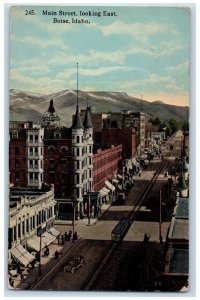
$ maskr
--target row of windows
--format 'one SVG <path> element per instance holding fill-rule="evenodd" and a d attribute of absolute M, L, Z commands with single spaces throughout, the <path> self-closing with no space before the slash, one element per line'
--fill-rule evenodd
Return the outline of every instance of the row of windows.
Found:
<path fill-rule="evenodd" d="M 38 226 L 45 222 L 50 218 L 53 217 L 53 207 L 50 207 L 50 208 L 46 210 L 42 210 L 35 216 L 30 217 L 30 218 L 23 221 L 16 226 L 13 227 L 13 241 L 16 241 L 17 238 L 16 237 L 20 238 L 26 234 L 24 233 L 28 233 L 30 228 L 31 232 L 33 230 Z"/>
<path fill-rule="evenodd" d="M 73 141 L 73 142 L 78 143 L 83 143 L 84 140 L 82 139 L 84 139 L 83 136 L 74 136 L 72 137 Z M 88 134 L 90 135 L 87 137 L 91 138 L 92 136 L 92 134 Z"/>
<path fill-rule="evenodd" d="M 82 183 L 84 179 L 88 178 L 92 178 L 92 171 L 90 168 L 89 170 L 85 170 L 83 175 L 81 174 L 75 174 L 74 177 L 74 184 L 80 184 Z"/>
<path fill-rule="evenodd" d="M 50 183 L 52 183 L 52 184 L 56 182 L 56 181 L 60 183 L 61 182 L 62 184 L 67 183 L 71 180 L 69 177 L 69 175 L 64 173 L 61 173 L 61 177 L 60 175 L 59 177 L 54 174 L 56 173 L 51 173 L 49 174 L 50 178 Z"/>
<path fill-rule="evenodd" d="M 85 154 L 90 154 L 94 153 L 92 151 L 92 146 L 90 145 L 91 146 L 80 148 L 73 148 L 72 151 L 72 155 L 75 156 L 83 156 Z"/>
<path fill-rule="evenodd" d="M 117 167 L 118 166 L 114 165 L 110 168 L 106 168 L 102 170 L 102 172 L 94 176 L 93 175 L 94 184 L 98 183 L 99 182 L 103 179 L 107 178 L 109 174 L 110 175 L 112 173 L 116 173 L 117 171 Z"/>
<path fill-rule="evenodd" d="M 43 161 L 41 160 L 29 160 L 29 166 L 27 167 L 31 168 L 35 168 L 38 169 L 39 168 L 39 164 L 40 164 L 40 168 L 43 168 Z"/>
<path fill-rule="evenodd" d="M 85 157 L 83 161 L 81 161 L 75 160 L 73 163 L 74 168 L 75 170 L 80 169 L 81 171 L 84 167 L 85 166 L 92 165 L 92 157 L 86 157 L 86 159 Z"/>
<path fill-rule="evenodd" d="M 34 156 L 43 155 L 43 148 L 41 147 L 29 147 L 28 150 L 28 155 L 30 156 Z"/>
<path fill-rule="evenodd" d="M 118 154 L 120 155 L 115 155 L 111 157 L 113 158 L 109 157 L 107 157 L 100 159 L 102 160 L 96 160 L 98 161 L 94 162 L 94 168 L 96 169 L 103 168 L 101 167 L 113 164 L 117 164 L 118 162 L 119 160 L 120 162 L 121 157 L 121 153 Z"/>
<path fill-rule="evenodd" d="M 38 143 L 38 138 L 39 138 L 38 134 L 34 134 L 36 135 L 29 135 L 29 137 L 28 141 L 31 143 Z M 43 138 L 41 135 L 41 140 Z"/>
<path fill-rule="evenodd" d="M 36 182 L 40 180 L 42 182 L 43 181 L 42 178 L 42 174 L 36 173 L 29 173 L 28 177 L 29 175 L 29 180 L 32 184 L 34 180 L 35 182 L 36 180 Z"/>
<path fill-rule="evenodd" d="M 55 154 L 57 150 L 55 146 L 49 146 L 48 149 L 48 153 L 51 155 Z M 60 147 L 60 153 L 63 155 L 67 155 L 68 148 L 64 146 L 62 147 Z"/>
<path fill-rule="evenodd" d="M 62 169 L 69 168 L 70 168 L 70 161 L 65 160 L 61 160 L 61 167 Z M 49 166 L 50 170 L 54 170 L 57 165 L 57 161 L 53 160 L 50 160 L 49 162 Z"/>

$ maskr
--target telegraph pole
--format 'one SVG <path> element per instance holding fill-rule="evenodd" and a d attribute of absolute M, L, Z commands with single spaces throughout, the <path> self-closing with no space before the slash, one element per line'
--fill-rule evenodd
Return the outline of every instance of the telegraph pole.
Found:
<path fill-rule="evenodd" d="M 42 246 L 42 233 L 40 230 L 40 247 L 39 260 L 39 276 L 41 276 L 41 260 Z"/>
<path fill-rule="evenodd" d="M 90 198 L 90 192 L 88 192 L 89 197 L 88 198 L 88 225 L 90 225 L 90 207 L 91 203 Z"/>
<path fill-rule="evenodd" d="M 162 200 L 161 189 L 160 192 L 160 207 L 159 212 L 160 210 L 159 223 L 159 238 L 161 244 L 162 242 L 162 226 L 161 228 L 162 224 Z"/>

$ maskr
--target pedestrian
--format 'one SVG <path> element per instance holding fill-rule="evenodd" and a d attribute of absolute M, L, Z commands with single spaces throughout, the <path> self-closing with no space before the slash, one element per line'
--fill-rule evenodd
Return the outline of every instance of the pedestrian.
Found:
<path fill-rule="evenodd" d="M 64 235 L 62 235 L 62 245 L 64 245 Z"/>
<path fill-rule="evenodd" d="M 49 254 L 49 249 L 47 245 L 46 248 L 44 252 L 44 256 L 47 256 L 48 258 Z"/>
<path fill-rule="evenodd" d="M 19 265 L 17 265 L 17 273 L 20 274 L 21 270 Z"/>
<path fill-rule="evenodd" d="M 57 250 L 55 252 L 55 258 L 58 259 L 59 254 Z"/>
<path fill-rule="evenodd" d="M 10 287 L 14 287 L 14 280 L 11 279 L 10 285 L 12 286 Z"/>
<path fill-rule="evenodd" d="M 68 239 L 70 242 L 70 240 L 72 236 L 72 231 L 70 230 L 68 234 Z"/>
<path fill-rule="evenodd" d="M 78 239 L 77 232 L 75 232 L 74 235 L 74 240 L 77 240 Z"/>
<path fill-rule="evenodd" d="M 66 231 L 65 233 L 65 241 L 69 240 L 68 239 L 68 236 Z"/>
<path fill-rule="evenodd" d="M 149 241 L 150 237 L 150 235 L 147 235 L 145 232 L 143 241 L 146 243 Z"/>
<path fill-rule="evenodd" d="M 25 280 L 23 273 L 21 272 L 20 276 L 21 280 L 21 282 L 24 282 Z"/>
<path fill-rule="evenodd" d="M 162 244 L 163 240 L 163 238 L 161 234 L 159 238 L 160 240 L 160 244 Z"/>

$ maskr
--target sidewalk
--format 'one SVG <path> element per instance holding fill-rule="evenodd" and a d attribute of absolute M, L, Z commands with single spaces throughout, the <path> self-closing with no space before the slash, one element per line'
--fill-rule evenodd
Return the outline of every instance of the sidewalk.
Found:
<path fill-rule="evenodd" d="M 75 225 L 78 226 L 76 225 L 81 225 L 85 226 L 94 225 L 98 220 L 98 218 L 95 218 L 91 217 L 89 222 L 88 218 L 81 219 L 77 220 L 75 220 Z M 72 221 L 66 220 L 55 220 L 54 223 L 54 225 L 65 225 L 72 226 Z M 107 204 L 103 204 L 101 207 L 101 215 L 107 210 L 108 210 L 111 205 L 111 203 Z M 61 233 L 64 234 L 64 232 Z"/>
<path fill-rule="evenodd" d="M 41 263 L 41 277 L 39 274 L 39 263 L 35 264 L 35 268 L 24 268 L 24 271 L 22 272 L 24 276 L 25 281 L 21 283 L 20 275 L 14 276 L 12 278 L 14 282 L 14 288 L 9 285 L 9 282 L 8 284 L 8 288 L 13 290 L 14 289 L 21 289 L 23 290 L 30 289 L 33 284 L 37 282 L 40 278 L 54 266 L 58 263 L 63 254 L 64 254 L 72 248 L 74 244 L 78 242 L 78 240 L 74 241 L 75 242 L 69 241 L 65 241 L 63 245 L 58 245 L 58 240 L 56 239 L 55 241 L 48 246 L 49 250 L 49 255 L 48 257 L 44 257 L 43 252 L 44 254 L 44 249 L 42 250 Z M 57 260 L 55 257 L 55 253 L 56 249 L 59 253 L 59 256 Z"/>
<path fill-rule="evenodd" d="M 8 282 L 8 285 L 9 289 L 13 290 L 18 289 L 26 290 L 30 289 L 33 284 L 35 283 L 59 261 L 63 254 L 70 250 L 73 246 L 79 240 L 73 241 L 75 242 L 69 241 L 64 241 L 64 245 L 60 244 L 58 246 L 58 241 L 57 239 L 48 246 L 49 250 L 49 255 L 48 257 L 44 257 L 44 249 L 42 250 L 41 263 L 41 277 L 39 274 L 39 263 L 36 263 L 34 268 L 24 268 L 24 271 L 22 272 L 24 276 L 25 281 L 21 283 L 21 279 L 20 274 L 13 276 L 12 277 L 12 278 L 14 282 L 14 287 L 11 287 Z M 75 222 L 75 229 L 81 226 L 82 227 L 93 225 L 95 225 L 98 220 L 97 218 L 90 218 L 90 224 L 88 224 L 88 218 L 77 220 Z M 64 229 L 60 232 L 62 236 L 66 231 L 68 232 L 72 227 L 72 221 L 56 220 L 55 220 L 54 224 L 56 229 L 56 225 L 61 225 L 66 225 L 65 230 Z M 107 204 L 109 205 L 103 205 L 101 209 L 101 214 L 102 214 L 109 208 L 111 204 Z M 59 257 L 57 260 L 55 257 L 55 253 L 56 249 L 59 253 Z M 59 230 L 60 230 L 60 226 L 59 226 Z"/>

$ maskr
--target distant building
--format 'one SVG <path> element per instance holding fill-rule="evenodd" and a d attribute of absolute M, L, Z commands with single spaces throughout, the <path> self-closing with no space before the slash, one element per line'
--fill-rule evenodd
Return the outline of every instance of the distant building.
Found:
<path fill-rule="evenodd" d="M 103 129 L 101 133 L 101 145 L 104 146 L 111 147 L 109 146 L 114 145 L 116 146 L 120 144 L 122 144 L 122 157 L 124 160 L 127 159 L 131 159 L 136 157 L 137 156 L 136 139 L 136 133 L 134 128 L 110 128 L 106 129 Z"/>
<path fill-rule="evenodd" d="M 150 123 L 146 123 L 145 128 L 145 135 L 146 147 L 153 147 L 155 144 L 160 145 L 160 143 L 164 138 L 165 140 L 165 131 L 160 131 L 159 128 L 161 126 L 157 125 L 153 125 Z"/>
<path fill-rule="evenodd" d="M 123 129 L 127 128 L 131 129 L 135 129 L 135 140 L 137 152 L 139 155 L 144 153 L 145 145 L 145 114 L 142 112 L 134 112 L 126 110 L 122 110 L 121 112 L 113 112 L 106 114 L 95 113 L 91 112 L 91 118 L 92 122 L 94 125 L 94 138 L 98 137 L 97 138 L 97 142 L 99 137 L 96 133 L 101 131 L 105 129 L 115 128 L 118 129 Z M 80 115 L 83 119 L 85 111 L 83 110 L 82 110 Z M 121 143 L 121 141 L 118 142 Z"/>

